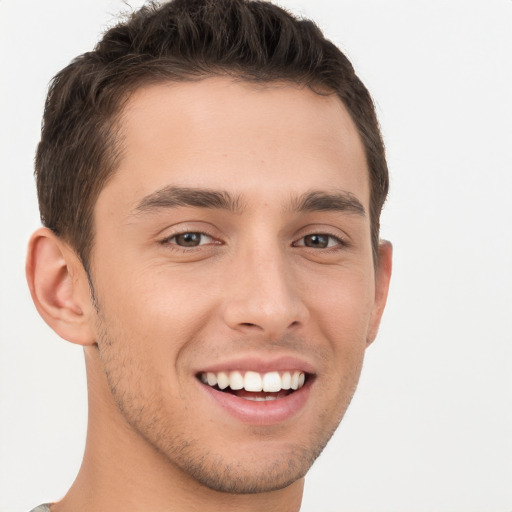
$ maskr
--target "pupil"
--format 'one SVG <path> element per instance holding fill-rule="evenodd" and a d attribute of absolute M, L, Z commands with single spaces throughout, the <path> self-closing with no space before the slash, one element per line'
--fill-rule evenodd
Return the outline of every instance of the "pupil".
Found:
<path fill-rule="evenodd" d="M 326 248 L 328 245 L 328 236 L 315 234 L 316 235 L 307 235 L 304 240 L 306 246 L 316 248 Z"/>
<path fill-rule="evenodd" d="M 181 234 L 176 236 L 176 241 L 178 245 L 185 246 L 195 246 L 199 245 L 201 235 L 200 233 L 196 233 L 190 232 L 192 233 L 187 233 Z"/>

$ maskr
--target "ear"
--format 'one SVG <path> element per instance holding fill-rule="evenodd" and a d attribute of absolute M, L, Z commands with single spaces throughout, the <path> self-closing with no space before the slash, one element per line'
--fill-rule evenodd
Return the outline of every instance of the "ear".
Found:
<path fill-rule="evenodd" d="M 29 243 L 26 265 L 26 276 L 33 301 L 40 315 L 51 328 L 61 337 L 71 342 L 81 345 L 93 345 L 95 341 L 92 326 L 94 308 L 92 303 L 87 276 L 82 264 L 74 251 L 62 240 L 47 228 L 40 228 L 32 236 Z"/>
<path fill-rule="evenodd" d="M 392 269 L 392 246 L 390 242 L 386 241 L 379 242 L 379 259 L 375 271 L 375 297 L 374 304 L 370 321 L 367 342 L 368 345 L 373 342 L 377 335 L 378 330 L 387 299 Z"/>

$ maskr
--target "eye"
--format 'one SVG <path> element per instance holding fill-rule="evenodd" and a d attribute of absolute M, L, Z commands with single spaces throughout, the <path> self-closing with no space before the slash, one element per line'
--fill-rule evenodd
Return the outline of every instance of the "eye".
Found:
<path fill-rule="evenodd" d="M 176 245 L 182 247 L 196 247 L 202 245 L 208 244 L 213 242 L 213 238 L 210 236 L 200 232 L 186 232 L 177 234 L 162 241 L 163 244 L 171 244 Z"/>
<path fill-rule="evenodd" d="M 320 249 L 330 248 L 332 247 L 344 245 L 343 241 L 339 238 L 332 235 L 319 233 L 313 233 L 305 236 L 295 243 L 294 245 L 299 246 L 304 246 L 309 248 Z"/>

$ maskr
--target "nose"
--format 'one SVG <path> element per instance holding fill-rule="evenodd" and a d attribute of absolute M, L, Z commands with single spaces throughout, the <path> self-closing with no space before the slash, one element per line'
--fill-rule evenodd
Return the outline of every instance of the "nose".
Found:
<path fill-rule="evenodd" d="M 309 315 L 308 310 L 299 292 L 299 285 L 294 278 L 292 269 L 280 250 L 270 251 L 260 251 L 251 252 L 241 257 L 232 267 L 223 308 L 223 315 L 225 323 L 232 329 L 245 333 L 254 332 L 263 335 L 268 339 L 278 339 L 289 332 L 298 328 L 305 323 Z"/>

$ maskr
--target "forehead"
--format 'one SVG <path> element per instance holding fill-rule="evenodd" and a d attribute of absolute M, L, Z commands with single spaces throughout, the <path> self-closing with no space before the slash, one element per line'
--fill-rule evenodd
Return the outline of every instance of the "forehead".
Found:
<path fill-rule="evenodd" d="M 118 199 L 142 197 L 164 186 L 172 185 L 207 188 L 228 188 L 240 195 L 261 196 L 270 200 L 277 199 L 278 193 L 301 194 L 307 189 L 323 190 L 342 189 L 355 194 L 367 206 L 369 193 L 367 167 L 361 140 L 346 108 L 335 94 L 319 95 L 306 88 L 285 82 L 279 83 L 256 84 L 217 77 L 194 82 L 166 83 L 142 87 L 135 92 L 126 104 L 120 120 L 123 154 L 117 171 L 105 189 L 118 187 Z"/>

